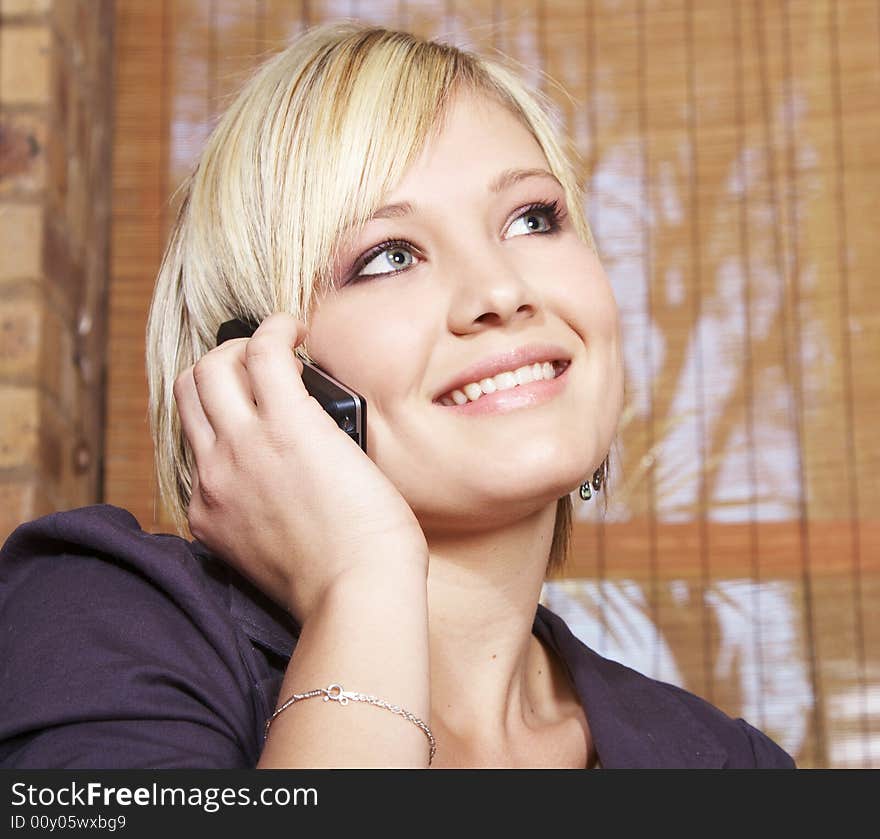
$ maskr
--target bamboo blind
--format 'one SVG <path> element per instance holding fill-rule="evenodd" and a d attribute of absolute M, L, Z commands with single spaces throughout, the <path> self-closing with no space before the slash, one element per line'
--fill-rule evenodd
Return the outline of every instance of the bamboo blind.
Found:
<path fill-rule="evenodd" d="M 521 2 L 284 2 L 268 0 L 118 0 L 116 14 L 114 194 L 105 500 L 131 509 L 147 530 L 171 529 L 155 502 L 143 366 L 144 329 L 151 291 L 174 206 L 171 196 L 245 71 L 309 25 L 345 15 L 473 47 L 496 46 L 532 68 L 528 81 L 545 90 L 543 72 L 564 84 L 575 103 L 548 91 L 583 156 L 588 215 L 622 311 L 628 395 L 605 518 L 576 498 L 575 539 L 567 578 L 545 586 L 544 600 L 592 647 L 649 675 L 676 682 L 768 732 L 804 766 L 880 766 L 880 622 L 870 617 L 880 604 L 880 485 L 875 477 L 880 465 L 880 287 L 871 275 L 880 258 L 876 229 L 880 188 L 880 4 L 875 0 L 616 0 Z"/>

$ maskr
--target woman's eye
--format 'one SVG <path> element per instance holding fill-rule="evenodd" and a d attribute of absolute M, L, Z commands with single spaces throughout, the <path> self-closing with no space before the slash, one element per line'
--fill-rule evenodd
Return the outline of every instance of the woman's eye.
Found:
<path fill-rule="evenodd" d="M 551 211 L 547 209 L 533 208 L 520 215 L 511 225 L 509 230 L 512 230 L 518 222 L 522 221 L 525 223 L 527 231 L 540 233 L 551 232 L 554 228 L 554 223 Z M 532 225 L 537 222 L 539 224 L 542 217 L 547 217 L 545 221 L 546 229 L 535 229 Z"/>
<path fill-rule="evenodd" d="M 380 247 L 385 248 L 367 261 L 357 276 L 368 276 L 387 273 L 396 273 L 403 269 L 411 267 L 413 256 L 410 250 L 410 246 L 404 243 L 391 243 Z M 378 270 L 367 270 L 370 266 L 377 265 Z M 410 257 L 410 263 L 406 262 L 405 256 Z"/>
<path fill-rule="evenodd" d="M 361 268 L 353 276 L 350 282 L 356 282 L 359 278 L 400 273 L 414 265 L 413 245 L 404 240 L 388 240 L 371 249 L 361 260 Z M 523 222 L 527 233 L 553 234 L 560 229 L 564 213 L 558 208 L 558 200 L 535 204 L 525 209 L 514 221 L 508 229 L 512 230 L 518 222 Z M 544 217 L 543 228 L 541 221 Z"/>

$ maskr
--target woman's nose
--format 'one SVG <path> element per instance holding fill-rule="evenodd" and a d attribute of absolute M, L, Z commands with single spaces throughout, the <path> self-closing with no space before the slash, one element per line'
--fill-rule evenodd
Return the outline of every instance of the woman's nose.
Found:
<path fill-rule="evenodd" d="M 453 288 L 451 293 L 450 320 L 456 331 L 465 331 L 479 325 L 502 323 L 517 317 L 529 316 L 535 312 L 538 302 L 534 288 L 507 256 L 496 251 L 475 263 L 459 260 L 448 268 L 454 272 Z"/>

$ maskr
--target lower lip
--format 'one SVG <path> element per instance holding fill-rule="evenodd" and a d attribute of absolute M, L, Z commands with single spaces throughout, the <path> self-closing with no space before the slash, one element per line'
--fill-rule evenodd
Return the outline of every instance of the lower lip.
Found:
<path fill-rule="evenodd" d="M 572 366 L 570 362 L 563 372 L 550 380 L 535 381 L 512 388 L 481 396 L 478 400 L 460 405 L 446 406 L 436 403 L 440 407 L 447 411 L 468 415 L 474 415 L 504 413 L 527 407 L 545 403 L 560 393 L 566 387 L 568 374 Z"/>

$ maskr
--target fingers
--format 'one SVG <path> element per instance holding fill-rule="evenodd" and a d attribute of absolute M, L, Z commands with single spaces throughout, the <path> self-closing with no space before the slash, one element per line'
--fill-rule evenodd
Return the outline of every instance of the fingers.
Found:
<path fill-rule="evenodd" d="M 195 383 L 192 365 L 183 371 L 175 380 L 173 391 L 181 422 L 182 429 L 190 445 L 197 460 L 207 452 L 215 442 L 216 436 L 202 406 Z"/>
<path fill-rule="evenodd" d="M 260 413 L 268 415 L 284 413 L 292 400 L 308 398 L 309 394 L 302 380 L 303 363 L 294 355 L 293 349 L 303 341 L 307 331 L 304 325 L 293 316 L 285 313 L 276 313 L 265 319 L 247 342 L 244 362 L 253 395 Z"/>
<path fill-rule="evenodd" d="M 244 423 L 254 418 L 256 412 L 249 381 L 243 362 L 244 348 L 247 339 L 233 339 L 210 351 L 178 377 L 175 387 L 175 395 L 180 394 L 188 411 L 194 433 L 199 434 L 199 442 L 204 446 L 208 439 L 202 427 L 202 420 L 206 420 L 215 439 L 227 437 Z"/>
<path fill-rule="evenodd" d="M 263 414 L 284 414 L 292 399 L 309 397 L 301 377 L 303 365 L 292 351 L 306 336 L 304 325 L 291 315 L 276 313 L 263 321 L 251 338 L 232 339 L 213 349 L 180 374 L 175 382 L 174 390 L 183 429 L 196 457 L 205 456 L 218 439 L 230 439 L 242 425 L 255 418 L 258 407 Z"/>

